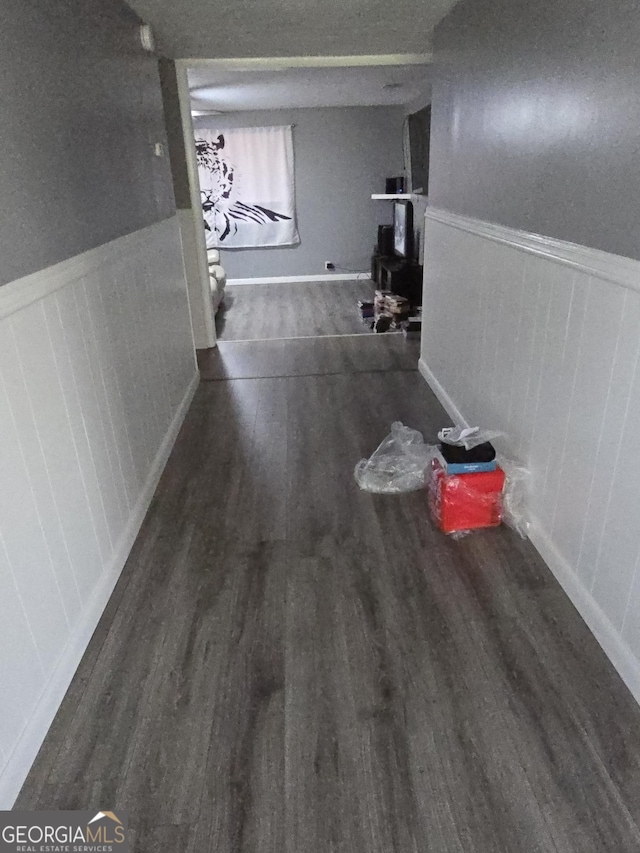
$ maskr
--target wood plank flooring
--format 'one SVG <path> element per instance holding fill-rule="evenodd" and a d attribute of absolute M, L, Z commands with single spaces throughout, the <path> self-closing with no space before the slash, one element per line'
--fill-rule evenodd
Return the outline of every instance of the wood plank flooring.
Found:
<path fill-rule="evenodd" d="M 224 300 L 216 316 L 216 327 L 219 341 L 253 340 L 357 334 L 371 334 L 370 329 L 361 322 L 357 307 L 358 299 L 372 300 L 376 286 L 369 280 L 358 281 L 278 283 L 264 285 L 232 285 L 227 287 Z"/>
<path fill-rule="evenodd" d="M 340 339 L 315 340 L 304 368 L 302 351 L 270 357 L 270 343 L 257 344 L 252 363 L 225 360 L 227 373 L 257 378 L 227 378 L 210 363 L 212 381 L 201 384 L 130 559 L 18 801 L 18 808 L 110 808 L 128 810 L 137 852 L 192 853 L 630 853 L 640 850 L 640 712 L 583 622 L 532 547 L 507 529 L 484 531 L 455 542 L 432 528 L 423 493 L 386 497 L 360 492 L 353 479 L 354 464 L 371 453 L 397 418 L 433 437 L 447 418 L 420 376 L 403 361 L 399 338 L 360 338 L 345 355 Z"/>
<path fill-rule="evenodd" d="M 303 376 L 384 371 L 415 371 L 420 349 L 419 341 L 405 339 L 403 335 L 385 334 L 384 346 L 380 342 L 380 335 L 344 337 L 283 340 L 266 340 L 259 342 L 221 342 L 217 348 L 197 351 L 198 363 L 202 379 L 212 381 L 245 378 L 264 378 L 290 376 Z"/>

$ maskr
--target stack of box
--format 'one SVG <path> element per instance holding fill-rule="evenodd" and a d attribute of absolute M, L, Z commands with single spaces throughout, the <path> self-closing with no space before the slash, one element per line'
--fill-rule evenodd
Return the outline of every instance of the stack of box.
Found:
<path fill-rule="evenodd" d="M 375 290 L 374 309 L 376 324 L 376 329 L 378 324 L 377 321 L 381 318 L 387 318 L 388 322 L 383 323 L 385 330 L 389 328 L 394 329 L 400 329 L 403 322 L 407 319 L 410 314 L 410 305 L 409 300 L 390 291 L 384 290 Z"/>
<path fill-rule="evenodd" d="M 433 460 L 429 489 L 429 503 L 432 519 L 444 533 L 498 526 L 502 520 L 502 492 L 505 480 L 504 472 L 497 464 L 495 450 L 489 441 L 468 450 L 442 442 Z"/>
<path fill-rule="evenodd" d="M 378 315 L 385 312 L 386 306 L 386 298 L 394 295 L 392 291 L 384 290 L 376 290 L 374 298 L 374 306 L 376 315 Z"/>
<path fill-rule="evenodd" d="M 410 304 L 408 299 L 395 294 L 385 297 L 385 311 L 393 318 L 394 322 L 397 326 L 410 315 Z"/>

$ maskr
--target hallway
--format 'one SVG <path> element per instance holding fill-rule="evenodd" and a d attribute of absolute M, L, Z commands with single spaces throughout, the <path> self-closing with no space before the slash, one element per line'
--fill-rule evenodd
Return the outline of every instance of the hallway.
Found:
<path fill-rule="evenodd" d="M 425 495 L 375 496 L 358 491 L 352 476 L 355 462 L 373 451 L 394 420 L 402 420 L 432 439 L 447 417 L 415 368 L 419 346 L 398 336 L 365 336 L 228 345 L 204 367 L 209 380 L 201 383 L 133 551 L 22 793 L 16 808 L 119 808 L 127 811 L 136 851 L 243 853 L 534 853 L 629 853 L 640 849 L 639 709 L 580 618 L 532 547 L 504 528 L 453 541 L 436 532 L 428 518 Z"/>

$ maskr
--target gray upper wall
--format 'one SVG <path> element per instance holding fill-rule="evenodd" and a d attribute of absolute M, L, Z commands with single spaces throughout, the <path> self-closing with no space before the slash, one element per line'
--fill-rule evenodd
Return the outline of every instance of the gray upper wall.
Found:
<path fill-rule="evenodd" d="M 139 19 L 119 0 L 3 0 L 0 15 L 0 95 L 3 111 L 0 134 L 0 284 L 4 284 L 173 215 L 174 205 L 168 159 L 153 156 L 154 142 L 166 143 L 156 57 L 143 52 L 138 38 Z"/>
<path fill-rule="evenodd" d="M 601 3 L 579 0 L 462 0 L 436 30 L 431 153 L 430 204 L 462 214 L 640 259 L 640 61 L 640 8 L 635 0 Z"/>
<path fill-rule="evenodd" d="M 282 248 L 222 250 L 222 262 L 229 278 L 234 278 L 323 274 L 325 260 L 331 260 L 338 266 L 360 271 L 369 269 L 372 249 L 377 238 L 377 224 L 391 222 L 392 212 L 389 202 L 371 201 L 371 193 L 384 192 L 386 177 L 403 174 L 402 128 L 405 113 L 401 107 L 342 107 L 251 112 L 195 119 L 196 131 L 200 126 L 214 128 L 293 124 L 297 219 L 301 242 L 299 246 Z"/>

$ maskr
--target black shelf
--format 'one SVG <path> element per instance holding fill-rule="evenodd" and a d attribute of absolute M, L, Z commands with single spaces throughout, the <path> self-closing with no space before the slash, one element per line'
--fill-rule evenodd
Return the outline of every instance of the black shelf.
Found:
<path fill-rule="evenodd" d="M 423 266 L 411 260 L 400 258 L 396 256 L 385 256 L 374 253 L 371 262 L 371 279 L 380 290 L 388 290 L 400 296 L 408 298 L 412 305 L 420 305 L 422 300 L 422 284 Z"/>

